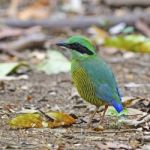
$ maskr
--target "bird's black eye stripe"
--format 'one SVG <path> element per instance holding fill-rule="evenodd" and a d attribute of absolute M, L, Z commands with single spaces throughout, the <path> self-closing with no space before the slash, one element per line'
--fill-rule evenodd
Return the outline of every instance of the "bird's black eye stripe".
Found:
<path fill-rule="evenodd" d="M 68 47 L 69 48 L 77 51 L 83 54 L 93 55 L 94 53 L 91 51 L 87 49 L 89 48 L 85 48 L 87 47 L 80 45 L 82 44 L 76 43 L 72 43 L 74 44 L 69 44 Z"/>

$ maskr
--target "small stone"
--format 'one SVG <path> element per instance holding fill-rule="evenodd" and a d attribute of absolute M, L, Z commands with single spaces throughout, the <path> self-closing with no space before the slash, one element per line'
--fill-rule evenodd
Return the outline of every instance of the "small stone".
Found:
<path fill-rule="evenodd" d="M 94 131 L 104 131 L 104 127 L 100 125 L 96 127 L 95 126 Z"/>

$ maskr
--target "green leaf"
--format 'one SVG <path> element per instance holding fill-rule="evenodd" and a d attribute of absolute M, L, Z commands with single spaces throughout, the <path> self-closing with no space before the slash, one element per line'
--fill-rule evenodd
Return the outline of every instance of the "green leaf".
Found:
<path fill-rule="evenodd" d="M 12 128 L 32 128 L 30 127 L 38 128 L 42 127 L 42 119 L 40 115 L 41 114 L 34 113 L 36 114 L 28 113 L 26 114 L 21 114 L 17 116 L 9 121 L 9 126 Z"/>
<path fill-rule="evenodd" d="M 105 46 L 109 46 L 125 50 L 130 51 L 137 52 L 146 53 L 150 53 L 150 38 L 144 37 L 146 36 L 133 34 L 132 35 L 120 36 L 118 36 L 106 38 L 104 44 Z"/>
<path fill-rule="evenodd" d="M 0 77 L 5 77 L 6 76 L 14 71 L 16 71 L 16 69 L 19 69 L 17 68 L 23 65 L 27 66 L 27 64 L 20 62 L 12 62 L 10 63 L 0 63 Z"/>
<path fill-rule="evenodd" d="M 39 64 L 38 63 L 37 70 L 45 72 L 47 74 L 57 74 L 61 72 L 69 72 L 70 70 L 71 65 L 69 61 L 68 61 L 66 57 L 63 56 L 60 52 L 56 51 L 49 50 L 47 56 L 48 54 L 48 59 L 46 59 Z"/>
<path fill-rule="evenodd" d="M 122 33 L 129 34 L 129 33 L 133 33 L 134 31 L 134 27 L 130 26 L 126 27 L 125 29 L 123 29 Z"/>
<path fill-rule="evenodd" d="M 115 107 L 109 107 L 107 111 L 106 110 L 106 115 L 113 116 L 118 116 L 116 117 L 123 115 L 127 115 L 128 113 L 128 111 L 125 107 L 124 110 L 120 113 L 119 113 L 113 108 Z"/>

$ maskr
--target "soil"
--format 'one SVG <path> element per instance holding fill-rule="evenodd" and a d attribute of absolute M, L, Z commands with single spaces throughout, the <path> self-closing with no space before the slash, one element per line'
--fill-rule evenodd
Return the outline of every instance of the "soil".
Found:
<path fill-rule="evenodd" d="M 40 150 L 46 150 L 50 149 L 55 150 L 72 150 L 79 149 L 77 150 L 104 149 L 143 149 L 141 148 L 149 143 L 143 139 L 142 140 L 143 133 L 141 130 L 135 132 L 136 128 L 128 128 L 123 125 L 119 125 L 115 124 L 116 119 L 110 116 L 106 116 L 104 121 L 101 125 L 104 127 L 104 131 L 97 131 L 93 129 L 99 125 L 100 113 L 96 115 L 94 120 L 92 124 L 93 128 L 87 129 L 86 126 L 88 120 L 92 112 L 94 107 L 81 99 L 73 90 L 73 86 L 71 82 L 71 78 L 69 73 L 61 73 L 57 75 L 52 75 L 48 76 L 43 73 L 39 73 L 32 71 L 28 73 L 30 79 L 26 80 L 4 81 L 3 85 L 3 89 L 0 90 L 0 114 L 1 118 L 0 125 L 0 149 L 12 149 L 25 150 L 29 149 Z M 124 55 L 128 53 L 118 52 L 112 55 L 110 54 L 106 54 L 105 50 L 100 51 L 101 56 L 109 63 L 112 68 L 117 79 L 120 87 L 124 96 L 144 97 L 146 99 L 150 98 L 149 90 L 150 92 L 150 55 L 146 54 L 140 54 L 136 53 L 130 58 L 125 58 Z M 44 111 L 51 110 L 59 110 L 69 114 L 74 114 L 78 119 L 77 123 L 71 126 L 67 127 L 61 127 L 53 129 L 45 128 L 16 129 L 10 129 L 8 125 L 8 121 L 18 112 L 24 108 L 28 109 L 35 108 L 39 108 Z M 130 83 L 141 85 L 139 86 L 131 87 L 127 86 Z M 136 108 L 141 109 L 139 105 Z M 148 108 L 145 108 L 145 111 L 148 111 Z"/>

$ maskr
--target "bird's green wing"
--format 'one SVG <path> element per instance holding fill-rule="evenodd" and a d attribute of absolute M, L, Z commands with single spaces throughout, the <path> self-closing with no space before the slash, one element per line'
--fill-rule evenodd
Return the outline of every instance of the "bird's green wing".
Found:
<path fill-rule="evenodd" d="M 118 112 L 122 111 L 121 97 L 118 88 L 117 83 L 114 76 L 112 71 L 109 67 L 102 59 L 97 57 L 98 56 L 91 56 L 83 61 L 82 64 L 89 76 L 89 77 L 95 88 L 95 90 L 97 97 L 109 104 L 114 106 L 115 108 Z"/>

